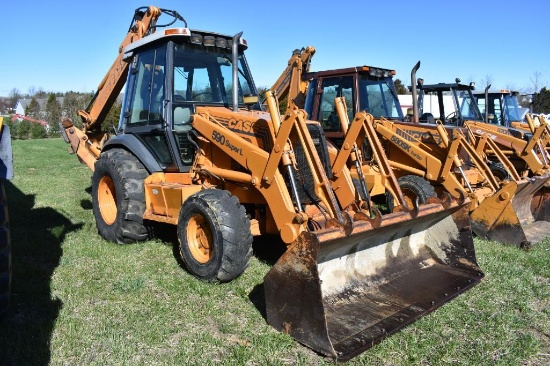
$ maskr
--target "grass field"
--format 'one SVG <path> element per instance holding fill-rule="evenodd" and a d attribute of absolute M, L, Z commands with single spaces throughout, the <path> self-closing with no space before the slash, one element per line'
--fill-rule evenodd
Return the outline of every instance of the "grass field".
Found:
<path fill-rule="evenodd" d="M 257 251 L 245 273 L 231 283 L 218 285 L 201 282 L 184 271 L 174 253 L 174 240 L 169 229 L 161 239 L 133 245 L 118 245 L 102 240 L 97 233 L 91 207 L 90 186 L 90 171 L 67 153 L 65 143 L 61 139 L 14 141 L 15 179 L 6 187 L 10 208 L 13 248 L 13 283 L 12 306 L 0 326 L 0 365 L 242 365 L 327 365 L 332 363 L 269 326 L 266 321 L 261 284 L 274 259 L 262 251 Z M 481 284 L 350 361 L 349 365 L 550 365 L 550 239 L 527 251 L 475 238 L 478 261 L 486 276 Z"/>

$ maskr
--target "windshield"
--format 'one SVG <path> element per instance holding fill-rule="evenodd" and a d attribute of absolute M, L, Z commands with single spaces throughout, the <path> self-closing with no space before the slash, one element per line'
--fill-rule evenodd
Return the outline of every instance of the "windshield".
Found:
<path fill-rule="evenodd" d="M 504 105 L 506 116 L 506 121 L 509 123 L 516 121 L 521 121 L 520 114 L 518 106 L 517 97 L 514 95 L 505 95 L 504 98 Z"/>
<path fill-rule="evenodd" d="M 174 102 L 201 102 L 211 104 L 220 104 L 229 105 L 233 104 L 232 87 L 232 72 L 231 51 L 186 44 L 175 45 L 174 68 Z M 252 82 L 244 55 L 240 53 L 238 68 L 238 104 L 243 103 L 243 96 L 249 94 L 257 94 Z"/>
<path fill-rule="evenodd" d="M 392 119 L 402 119 L 403 115 L 400 106 L 396 93 L 394 89 L 392 78 L 386 78 L 375 80 L 373 80 L 363 77 L 359 81 L 359 87 L 360 109 L 372 114 L 375 118 L 384 117 Z"/>
<path fill-rule="evenodd" d="M 483 121 L 483 117 L 480 111 L 476 102 L 471 93 L 465 91 L 461 91 L 458 95 L 459 95 L 458 99 L 459 99 L 461 106 L 461 115 L 464 120 L 474 120 Z"/>

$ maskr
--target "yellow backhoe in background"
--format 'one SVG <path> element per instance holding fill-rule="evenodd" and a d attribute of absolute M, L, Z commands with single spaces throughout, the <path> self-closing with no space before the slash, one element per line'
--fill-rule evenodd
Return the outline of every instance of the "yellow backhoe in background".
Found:
<path fill-rule="evenodd" d="M 277 96 L 267 94 L 267 111 L 261 111 L 255 86 L 244 53 L 247 46 L 240 34 L 229 36 L 190 29 L 178 12 L 152 7 L 136 9 L 132 24 L 115 61 L 86 110 L 80 112 L 84 128 L 79 130 L 69 119 L 62 120 L 63 134 L 72 151 L 92 170 L 92 194 L 93 210 L 99 234 L 107 240 L 124 244 L 149 238 L 149 227 L 156 222 L 172 224 L 177 232 L 179 253 L 188 271 L 202 280 L 223 282 L 232 280 L 245 271 L 252 253 L 253 236 L 276 234 L 286 244 L 287 250 L 264 277 L 267 322 L 318 352 L 339 360 L 349 359 L 477 284 L 484 277 L 476 261 L 468 215 L 469 200 L 431 198 L 425 202 L 408 207 L 393 174 L 387 174 L 397 205 L 391 213 L 379 214 L 356 186 L 350 169 L 351 157 L 334 176 L 321 125 L 307 121 L 305 112 L 290 102 L 285 115 L 280 115 Z M 126 89 L 119 126 L 114 137 L 100 129 L 102 120 L 125 83 Z M 184 27 L 160 29 L 155 20 L 162 14 L 184 22 Z"/>
<path fill-rule="evenodd" d="M 445 126 L 441 123 L 427 123 L 427 115 L 418 112 L 418 103 L 414 102 L 415 117 L 424 123 L 405 123 L 393 82 L 394 70 L 370 66 L 362 66 L 305 73 L 309 68 L 314 48 L 310 46 L 303 49 L 301 53 L 294 51 L 286 69 L 270 90 L 284 90 L 290 99 L 300 101 L 312 120 L 321 122 L 327 138 L 336 146 L 336 150 L 347 147 L 342 144 L 346 136 L 347 125 L 359 111 L 366 111 L 373 114 L 373 130 L 383 143 L 389 162 L 410 205 L 418 198 L 421 203 L 435 191 L 440 194 L 445 191 L 457 199 L 466 195 L 472 202 L 470 209 L 473 230 L 477 235 L 502 242 L 527 247 L 545 238 L 550 230 L 550 224 L 544 215 L 546 205 L 543 193 L 543 186 L 548 179 L 539 177 L 528 180 L 520 177 L 511 162 L 491 140 L 486 143 L 498 155 L 498 162 L 488 161 L 481 144 L 473 145 L 468 141 L 474 137 L 464 128 L 453 126 Z M 361 172 L 372 195 L 385 191 L 389 193 L 388 206 L 393 206 L 393 196 L 385 184 L 385 174 L 373 168 L 367 159 Z M 494 174 L 503 172 L 508 176 L 504 167 L 509 170 L 513 181 L 500 179 Z M 339 107 L 338 98 L 343 100 L 344 107 Z M 367 157 L 371 156 L 370 149 L 362 154 Z M 530 207 L 538 204 L 538 208 L 530 212 Z M 291 67 L 302 72 L 290 72 Z M 437 84 L 442 90 L 447 85 Z M 306 67 L 299 64 L 304 59 Z M 282 75 L 290 75 L 295 78 L 286 77 Z"/>

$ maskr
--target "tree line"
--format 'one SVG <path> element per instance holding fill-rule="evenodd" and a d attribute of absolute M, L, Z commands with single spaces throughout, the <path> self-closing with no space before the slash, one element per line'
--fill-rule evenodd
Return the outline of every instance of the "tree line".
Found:
<path fill-rule="evenodd" d="M 46 93 L 42 91 L 36 93 L 31 96 L 27 95 L 22 95 L 16 90 L 12 90 L 10 97 L 2 100 L 3 105 L 0 108 L 3 110 L 13 111 L 16 105 L 18 100 L 25 98 L 31 99 L 24 112 L 25 118 L 14 118 L 13 113 L 9 114 L 4 117 L 4 124 L 9 125 L 12 138 L 17 139 L 31 139 L 53 137 L 60 137 L 60 127 L 59 123 L 62 117 L 69 117 L 75 125 L 81 129 L 82 123 L 78 111 L 86 108 L 93 96 L 93 93 L 80 93 L 71 91 L 64 93 Z M 121 103 L 115 103 L 109 112 L 102 124 L 102 128 L 106 130 L 112 130 L 113 126 L 118 126 L 121 107 Z M 38 100 L 48 98 L 43 108 L 39 104 Z M 63 97 L 63 101 L 61 105 L 56 97 Z M 46 121 L 45 126 L 37 121 Z M 8 103 L 11 107 L 5 107 Z"/>
<path fill-rule="evenodd" d="M 12 118 L 9 114 L 4 117 L 4 124 L 10 126 L 12 138 L 17 139 L 34 139 L 60 136 L 60 128 L 59 123 L 62 117 L 69 117 L 77 127 L 82 128 L 82 122 L 77 111 L 85 109 L 93 97 L 93 93 L 82 93 L 70 91 L 65 93 L 48 93 L 41 90 L 37 92 L 31 91 L 32 95 L 23 95 L 16 89 L 12 89 L 8 98 L 0 98 L 0 110 L 5 111 L 13 110 L 18 100 L 25 98 L 32 98 L 25 110 L 25 116 L 35 120 L 46 121 L 45 125 L 25 119 Z M 550 113 L 550 89 L 542 87 L 539 92 L 533 93 L 530 101 L 533 112 L 546 114 Z M 118 126 L 121 112 L 121 103 L 115 103 L 102 123 L 102 130 L 111 131 Z M 398 94 L 408 94 L 408 90 L 400 79 L 394 79 L 394 85 Z M 45 107 L 41 108 L 38 100 L 47 98 Z M 282 100 L 280 106 L 283 111 L 286 107 L 286 100 Z M 58 103 L 57 97 L 63 97 L 63 104 Z M 520 100 L 521 106 L 530 107 L 525 102 Z"/>

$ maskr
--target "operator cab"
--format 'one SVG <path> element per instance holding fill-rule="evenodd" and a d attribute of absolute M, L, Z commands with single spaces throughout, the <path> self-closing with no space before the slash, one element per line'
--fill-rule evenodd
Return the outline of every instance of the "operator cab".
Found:
<path fill-rule="evenodd" d="M 335 97 L 345 97 L 348 110 L 348 117 L 351 122 L 358 111 L 365 111 L 371 114 L 376 118 L 384 117 L 388 119 L 402 119 L 403 115 L 400 106 L 392 77 L 396 74 L 394 70 L 385 69 L 368 66 L 355 67 L 309 73 L 304 75 L 304 79 L 310 80 L 305 105 L 305 109 L 311 120 L 319 121 L 328 135 L 333 132 L 341 132 L 340 122 L 335 107 Z"/>
<path fill-rule="evenodd" d="M 435 123 L 436 120 L 440 120 L 446 125 L 463 126 L 464 121 L 483 121 L 482 115 L 476 103 L 472 93 L 474 89 L 474 84 L 461 84 L 458 78 L 455 83 L 448 84 L 444 83 L 424 85 L 422 79 L 419 79 L 417 85 L 418 95 L 419 123 Z"/>
<path fill-rule="evenodd" d="M 249 95 L 258 95 L 243 52 L 247 47 L 246 42 L 239 36 L 237 50 L 237 102 L 233 102 L 233 70 L 232 37 L 208 32 L 178 28 L 153 33 L 129 45 L 125 50 L 124 59 L 131 63 L 129 71 L 127 91 L 125 97 L 118 131 L 124 131 L 120 138 L 129 135 L 135 136 L 151 153 L 165 171 L 176 171 L 187 172 L 192 164 L 195 153 L 196 144 L 194 140 L 192 117 L 197 106 L 209 106 L 230 108 L 235 105 L 239 107 L 258 108 L 257 97 L 251 103 Z"/>
<path fill-rule="evenodd" d="M 484 114 L 487 107 L 488 123 L 509 127 L 510 127 L 513 122 L 523 122 L 518 103 L 517 97 L 519 92 L 505 89 L 499 90 L 490 90 L 486 93 L 481 91 L 473 93 L 479 107 Z"/>

